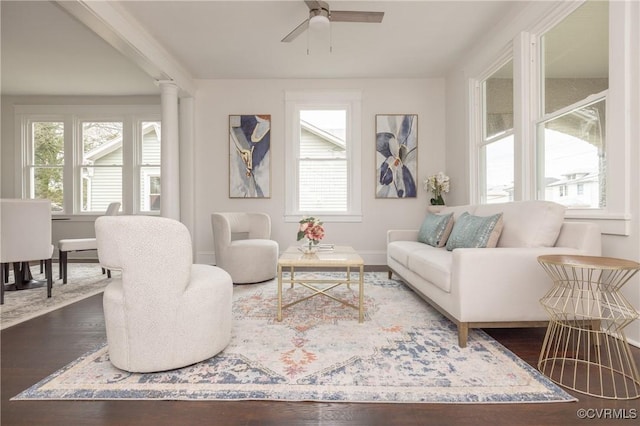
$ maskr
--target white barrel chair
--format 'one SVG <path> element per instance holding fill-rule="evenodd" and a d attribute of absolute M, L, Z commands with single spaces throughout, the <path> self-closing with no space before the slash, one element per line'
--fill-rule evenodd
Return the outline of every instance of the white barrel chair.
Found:
<path fill-rule="evenodd" d="M 231 277 L 222 269 L 209 265 L 192 264 L 192 244 L 189 232 L 183 224 L 173 219 L 147 216 L 102 216 L 97 219 L 95 224 L 99 261 L 104 268 L 121 271 L 120 277 L 115 277 L 104 291 L 103 304 L 110 361 L 118 368 L 132 372 L 150 372 L 174 369 L 193 364 L 214 356 L 227 346 L 231 337 L 233 287 Z"/>

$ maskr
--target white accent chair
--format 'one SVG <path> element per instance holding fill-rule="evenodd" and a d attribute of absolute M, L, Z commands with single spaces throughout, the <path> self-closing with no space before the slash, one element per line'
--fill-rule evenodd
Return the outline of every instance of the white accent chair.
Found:
<path fill-rule="evenodd" d="M 1 199 L 0 204 L 0 254 L 1 274 L 2 278 L 0 296 L 0 304 L 4 304 L 5 279 L 8 275 L 8 269 L 13 263 L 15 284 L 11 285 L 11 290 L 21 290 L 29 288 L 27 282 L 31 277 L 29 267 L 29 261 L 44 261 L 46 277 L 47 297 L 51 297 L 52 291 L 52 256 L 54 248 L 51 242 L 51 204 L 50 200 L 20 199 Z"/>
<path fill-rule="evenodd" d="M 231 276 L 234 284 L 256 283 L 272 279 L 277 274 L 278 243 L 270 239 L 271 233 L 271 223 L 269 215 L 262 213 L 218 212 L 212 214 L 211 218 L 215 250 L 216 265 L 228 272 Z"/>
<path fill-rule="evenodd" d="M 233 285 L 230 276 L 222 269 L 209 265 L 192 264 L 192 244 L 189 232 L 182 223 L 168 218 L 144 216 L 101 216 L 95 222 L 99 261 L 104 268 L 121 271 L 121 277 L 113 280 L 104 291 L 103 304 L 110 361 L 117 368 L 132 372 L 153 372 L 174 369 L 193 364 L 214 356 L 227 346 L 231 338 Z"/>
<path fill-rule="evenodd" d="M 63 279 L 63 284 L 67 284 L 68 253 L 71 252 L 93 250 L 97 250 L 97 245 L 96 238 L 82 238 L 78 239 L 63 239 L 58 241 L 59 259 L 59 278 Z M 105 214 L 109 216 L 117 215 L 121 204 L 120 202 L 114 202 L 109 204 Z M 108 277 L 111 277 L 110 271 L 107 270 Z M 103 269 L 101 273 L 105 274 L 105 269 Z"/>

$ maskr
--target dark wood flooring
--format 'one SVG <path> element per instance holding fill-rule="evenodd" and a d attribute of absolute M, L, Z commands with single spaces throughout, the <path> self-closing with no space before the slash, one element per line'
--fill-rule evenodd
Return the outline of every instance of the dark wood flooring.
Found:
<path fill-rule="evenodd" d="M 259 425 L 509 425 L 536 425 L 637 424 L 640 417 L 640 400 L 618 401 L 595 398 L 571 392 L 580 401 L 568 403 L 520 404 L 381 404 L 241 401 L 237 402 L 129 401 L 9 401 L 10 398 L 67 364 L 105 340 L 104 322 L 101 303 L 102 295 L 98 295 L 1 331 L 1 402 L 0 422 L 3 426 L 16 425 Z M 486 331 L 528 363 L 535 366 L 544 335 L 544 329 L 495 329 Z M 636 363 L 640 366 L 640 349 L 632 348 Z M 586 410 L 591 419 L 579 418 L 579 410 Z M 611 420 L 617 417 L 627 420 Z"/>

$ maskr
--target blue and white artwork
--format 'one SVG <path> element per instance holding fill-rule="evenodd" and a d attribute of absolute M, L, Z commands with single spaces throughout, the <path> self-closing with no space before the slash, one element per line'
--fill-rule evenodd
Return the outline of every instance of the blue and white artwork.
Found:
<path fill-rule="evenodd" d="M 413 198 L 417 196 L 416 182 L 417 170 L 417 149 L 418 115 L 376 115 L 376 181 L 376 198 Z"/>
<path fill-rule="evenodd" d="M 230 175 L 229 184 L 229 198 L 270 198 L 270 137 L 271 115 L 229 115 L 229 153 L 230 157 L 229 170 Z"/>

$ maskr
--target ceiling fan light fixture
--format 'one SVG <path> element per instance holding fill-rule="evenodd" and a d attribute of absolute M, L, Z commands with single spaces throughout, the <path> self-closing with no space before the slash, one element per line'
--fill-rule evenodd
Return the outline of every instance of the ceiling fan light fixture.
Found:
<path fill-rule="evenodd" d="M 309 24 L 310 28 L 315 29 L 319 29 L 326 28 L 330 25 L 330 21 L 328 17 L 322 14 L 319 14 L 314 16 L 309 19 Z"/>

